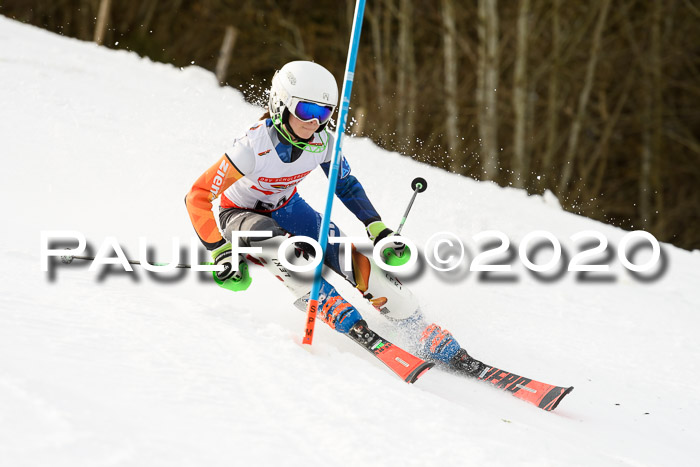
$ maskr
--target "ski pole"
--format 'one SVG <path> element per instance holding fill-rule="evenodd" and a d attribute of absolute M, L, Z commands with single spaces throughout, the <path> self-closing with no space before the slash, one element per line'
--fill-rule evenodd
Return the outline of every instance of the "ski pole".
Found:
<path fill-rule="evenodd" d="M 395 233 L 395 235 L 399 235 L 406 221 L 406 219 L 411 209 L 415 199 L 418 193 L 424 192 L 427 188 L 427 181 L 419 176 L 412 181 L 411 186 L 414 191 L 409 203 L 403 216 L 401 220 L 400 224 Z"/>
<path fill-rule="evenodd" d="M 71 264 L 74 259 L 86 260 L 91 261 L 95 259 L 95 257 L 91 256 L 65 255 L 60 257 L 62 262 L 67 264 Z M 127 263 L 135 265 L 142 265 L 141 261 L 132 260 L 127 258 Z M 178 264 L 174 267 L 179 268 L 191 268 L 191 265 L 187 264 Z M 168 266 L 168 263 L 148 263 L 154 266 Z"/>

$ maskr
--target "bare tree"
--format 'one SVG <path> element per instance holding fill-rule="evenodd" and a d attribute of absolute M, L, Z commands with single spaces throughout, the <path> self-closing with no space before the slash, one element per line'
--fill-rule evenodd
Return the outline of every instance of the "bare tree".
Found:
<path fill-rule="evenodd" d="M 484 178 L 488 180 L 494 180 L 498 174 L 499 169 L 498 132 L 497 93 L 499 79 L 499 57 L 498 44 L 499 28 L 498 23 L 497 0 L 479 0 L 478 7 L 478 21 L 479 51 L 477 65 L 477 82 L 476 97 L 479 132 L 481 147 L 480 151 Z"/>
<path fill-rule="evenodd" d="M 111 5 L 111 0 L 101 0 L 100 3 L 98 16 L 94 34 L 94 41 L 99 45 L 103 44 L 108 21 Z"/>
<path fill-rule="evenodd" d="M 442 7 L 444 72 L 445 74 L 444 89 L 446 141 L 447 151 L 451 158 L 451 169 L 460 174 L 463 163 L 459 154 L 461 149 L 459 133 L 458 78 L 457 74 L 458 64 L 457 52 L 455 43 L 456 29 L 455 14 L 453 0 L 442 0 Z"/>
<path fill-rule="evenodd" d="M 656 217 L 653 212 L 652 201 L 655 198 L 660 200 L 662 195 L 655 188 L 659 186 L 657 162 L 661 148 L 661 133 L 663 129 L 662 115 L 663 111 L 662 91 L 661 36 L 661 23 L 663 19 L 663 0 L 654 0 L 651 12 L 651 29 L 650 46 L 648 52 L 648 64 L 644 77 L 646 91 L 644 95 L 644 128 L 642 140 L 641 163 L 641 170 L 639 182 L 639 215 L 643 227 L 648 230 Z M 657 225 L 658 229 L 663 226 Z"/>
<path fill-rule="evenodd" d="M 561 0 L 553 0 L 552 11 L 552 27 L 551 32 L 552 36 L 551 43 L 552 48 L 549 60 L 551 63 L 551 69 L 549 76 L 547 95 L 546 132 L 546 143 L 544 153 L 542 159 L 542 165 L 545 175 L 543 180 L 543 184 L 547 184 L 547 175 L 551 176 L 552 180 L 556 180 L 554 166 L 554 153 L 556 149 L 559 121 L 559 90 L 561 50 L 561 41 L 560 10 Z"/>
<path fill-rule="evenodd" d="M 413 9 L 412 0 L 401 0 L 399 11 L 399 42 L 398 87 L 397 92 L 399 96 L 398 115 L 399 120 L 397 124 L 400 144 L 408 151 L 414 143 L 415 127 L 414 123 L 416 95 L 416 68 L 413 41 Z"/>
<path fill-rule="evenodd" d="M 376 94 L 377 106 L 381 108 L 384 106 L 385 102 L 386 75 L 384 57 L 382 46 L 381 21 L 381 17 L 382 11 L 380 2 L 376 2 L 374 8 L 370 8 L 366 10 L 366 16 L 370 26 L 371 36 L 372 40 L 373 62 L 374 67 L 376 84 L 375 89 Z"/>
<path fill-rule="evenodd" d="M 527 64 L 528 42 L 528 17 L 530 13 L 530 0 L 520 0 L 517 24 L 517 33 L 516 54 L 513 84 L 513 104 L 515 120 L 513 159 L 512 183 L 514 187 L 522 188 L 527 186 L 528 178 L 529 161 L 526 151 L 526 123 L 528 111 L 527 86 Z"/>
<path fill-rule="evenodd" d="M 234 27 L 230 25 L 226 27 L 224 38 L 219 52 L 219 56 L 216 67 L 216 74 L 217 80 L 222 86 L 226 81 L 227 71 L 238 34 L 238 30 Z"/>
<path fill-rule="evenodd" d="M 573 121 L 572 125 L 558 189 L 560 200 L 566 192 L 573 173 L 573 169 L 579 138 L 591 91 L 593 84 L 593 80 L 600 53 L 600 49 L 601 39 L 610 5 L 610 0 L 602 0 L 598 20 L 596 25 L 589 55 L 583 87 L 579 96 L 577 111 Z"/>

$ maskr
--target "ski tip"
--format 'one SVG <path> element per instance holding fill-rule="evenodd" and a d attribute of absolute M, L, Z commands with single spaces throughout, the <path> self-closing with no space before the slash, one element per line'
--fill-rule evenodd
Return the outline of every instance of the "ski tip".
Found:
<path fill-rule="evenodd" d="M 551 411 L 554 410 L 565 396 L 573 391 L 574 387 L 572 386 L 563 391 L 560 396 L 556 398 L 550 406 L 550 407 L 545 410 Z"/>
<path fill-rule="evenodd" d="M 434 362 L 424 362 L 418 366 L 406 377 L 405 381 L 410 384 L 414 383 L 428 370 L 434 366 Z"/>

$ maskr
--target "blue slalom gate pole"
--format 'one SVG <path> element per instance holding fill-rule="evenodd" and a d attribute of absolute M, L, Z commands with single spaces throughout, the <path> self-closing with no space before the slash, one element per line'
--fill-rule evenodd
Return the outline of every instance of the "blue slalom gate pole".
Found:
<path fill-rule="evenodd" d="M 325 255 L 328 243 L 328 233 L 334 197 L 340 165 L 341 143 L 345 128 L 347 118 L 357 56 L 365 7 L 365 0 L 357 0 L 355 9 L 349 49 L 342 91 L 338 118 L 337 137 L 333 148 L 331 169 L 329 175 L 329 184 L 325 207 L 320 228 L 318 240 L 322 250 L 321 260 L 315 270 L 314 278 L 307 309 L 307 317 L 306 328 L 303 343 L 308 345 L 312 344 L 316 316 L 318 308 L 318 301 Z"/>

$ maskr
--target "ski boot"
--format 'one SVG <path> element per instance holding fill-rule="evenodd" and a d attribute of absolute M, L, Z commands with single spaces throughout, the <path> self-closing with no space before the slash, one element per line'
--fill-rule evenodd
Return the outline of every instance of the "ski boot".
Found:
<path fill-rule="evenodd" d="M 434 323 L 427 326 L 424 330 L 420 338 L 420 345 L 418 354 L 423 357 L 442 364 L 449 365 L 452 360 L 460 349 L 460 345 L 448 330 L 444 330 Z"/>
<path fill-rule="evenodd" d="M 474 377 L 479 377 L 487 368 L 484 363 L 470 356 L 464 348 L 460 348 L 450 362 L 450 368 L 451 368 L 461 373 Z"/>
<path fill-rule="evenodd" d="M 482 362 L 471 357 L 465 349 L 460 347 L 460 345 L 448 330 L 444 330 L 434 323 L 425 328 L 420 340 L 420 346 L 418 354 L 424 358 L 440 363 L 446 367 L 469 376 L 477 377 L 483 372 L 486 367 Z"/>
<path fill-rule="evenodd" d="M 321 279 L 321 286 L 319 294 L 319 309 L 318 316 L 333 329 L 343 334 L 347 334 L 354 326 L 360 322 L 364 322 L 359 312 L 347 301 L 341 296 L 331 284 L 324 279 Z"/>

